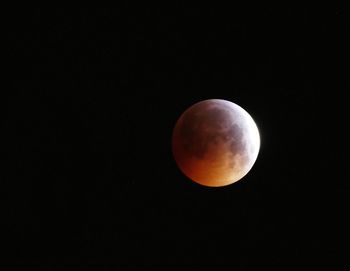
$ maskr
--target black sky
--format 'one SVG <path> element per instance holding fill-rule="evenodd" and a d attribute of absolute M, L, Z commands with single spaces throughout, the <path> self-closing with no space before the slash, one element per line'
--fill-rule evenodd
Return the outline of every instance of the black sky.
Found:
<path fill-rule="evenodd" d="M 44 271 L 50 265 L 61 271 L 69 264 L 104 265 L 107 270 L 140 270 L 159 267 L 163 270 L 198 270 L 208 266 L 217 270 L 311 270 L 314 265 L 342 267 L 349 202 L 349 184 L 341 169 L 345 158 L 346 92 L 349 88 L 347 63 L 348 57 L 346 13 L 341 9 L 326 8 L 318 11 L 304 8 L 261 8 L 234 11 L 223 8 L 131 7 L 123 9 L 35 9 L 17 12 L 9 19 L 8 54 L 11 59 L 7 68 L 11 74 L 11 91 L 6 96 L 1 120 L 5 161 L 1 180 L 6 236 L 10 238 L 7 249 L 16 264 L 40 264 Z M 175 122 L 182 112 L 194 103 L 209 98 L 227 99 L 245 108 L 256 121 L 261 133 L 261 150 L 255 166 L 243 180 L 228 187 L 211 189 L 192 183 L 177 168 L 171 153 L 171 135 Z"/>

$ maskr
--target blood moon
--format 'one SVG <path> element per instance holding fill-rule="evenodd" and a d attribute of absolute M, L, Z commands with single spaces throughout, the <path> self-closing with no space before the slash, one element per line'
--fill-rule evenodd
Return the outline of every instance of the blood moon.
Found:
<path fill-rule="evenodd" d="M 172 149 L 175 160 L 177 164 L 183 173 L 192 180 L 204 186 L 215 187 L 225 186 L 233 183 L 239 180 L 249 172 L 257 158 L 260 147 L 260 137 L 258 129 L 252 117 L 241 107 L 229 101 L 218 99 L 209 99 L 197 103 L 193 105 L 184 112 L 177 121 L 173 131 L 172 144 Z"/>

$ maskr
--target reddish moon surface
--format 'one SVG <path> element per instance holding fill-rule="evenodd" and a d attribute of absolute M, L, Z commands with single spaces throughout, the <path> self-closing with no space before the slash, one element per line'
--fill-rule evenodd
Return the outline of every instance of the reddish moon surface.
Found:
<path fill-rule="evenodd" d="M 257 158 L 260 146 L 260 137 L 258 129 L 253 119 L 243 108 L 229 101 L 217 99 L 211 99 L 199 102 L 187 109 L 180 117 L 177 122 L 173 131 L 172 144 L 173 155 L 178 166 L 185 175 L 192 180 L 204 186 L 216 187 L 229 185 L 239 180 L 249 172 Z"/>

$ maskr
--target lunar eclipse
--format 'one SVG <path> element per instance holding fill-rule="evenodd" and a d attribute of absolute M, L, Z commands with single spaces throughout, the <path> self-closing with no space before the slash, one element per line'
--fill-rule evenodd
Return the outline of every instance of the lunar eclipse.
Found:
<path fill-rule="evenodd" d="M 260 137 L 258 129 L 252 117 L 241 107 L 236 104 L 229 101 L 218 99 L 212 99 L 199 102 L 193 105 L 184 112 L 177 121 L 173 131 L 172 144 L 172 149 L 175 160 L 181 171 L 189 178 L 195 182 L 204 186 L 215 187 L 226 186 L 238 181 L 246 175 L 251 169 L 257 158 L 260 147 Z"/>

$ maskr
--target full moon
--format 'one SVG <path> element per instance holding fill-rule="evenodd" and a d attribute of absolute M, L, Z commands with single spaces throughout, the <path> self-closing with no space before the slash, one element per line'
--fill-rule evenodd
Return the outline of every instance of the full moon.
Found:
<path fill-rule="evenodd" d="M 175 160 L 181 171 L 189 178 L 195 182 L 205 186 L 214 187 L 226 186 L 236 182 L 245 176 L 251 169 L 257 158 L 260 147 L 260 137 L 258 129 L 252 117 L 242 108 L 236 104 L 229 101 L 218 99 L 209 99 L 197 103 L 188 108 L 179 118 L 173 130 L 172 145 L 172 149 Z"/>

